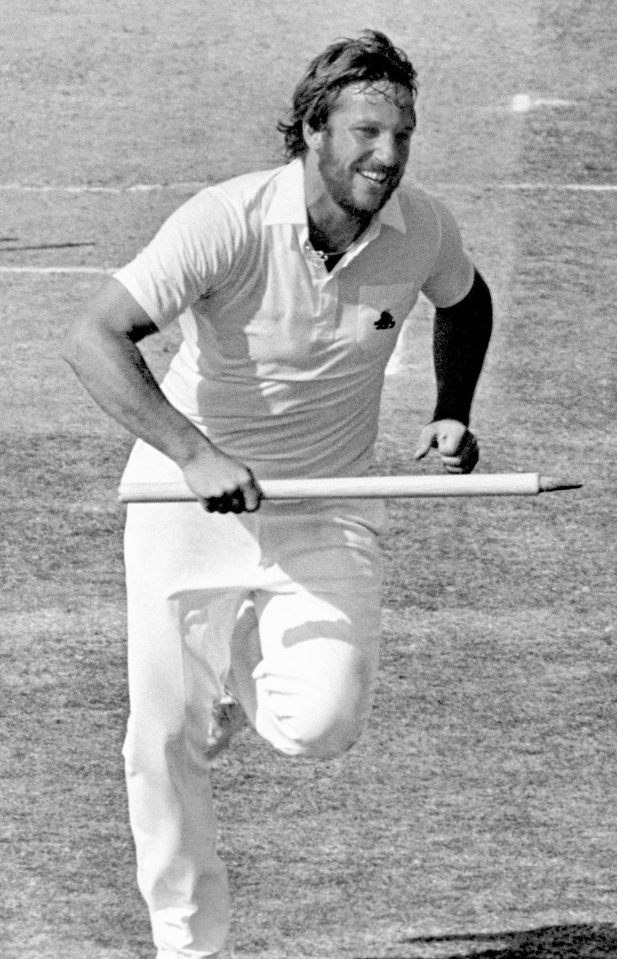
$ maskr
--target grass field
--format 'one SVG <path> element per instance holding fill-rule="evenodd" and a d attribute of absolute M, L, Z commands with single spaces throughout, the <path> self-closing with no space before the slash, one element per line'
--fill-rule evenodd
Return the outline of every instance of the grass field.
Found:
<path fill-rule="evenodd" d="M 535 470 L 583 480 L 582 491 L 525 499 L 394 504 L 384 542 L 387 576 L 382 673 L 371 728 L 361 743 L 341 759 L 319 764 L 282 759 L 247 731 L 213 772 L 223 855 L 230 868 L 234 905 L 230 959 L 458 959 L 465 956 L 552 959 L 617 957 L 615 625 L 615 437 L 616 361 L 614 224 L 617 218 L 616 21 L 612 0 L 491 0 L 371 2 L 245 3 L 233 6 L 214 0 L 136 3 L 35 0 L 3 0 L 0 40 L 0 285 L 2 308 L 2 609 L 0 958 L 10 959 L 150 959 L 152 951 L 145 911 L 136 891 L 120 754 L 126 715 L 122 524 L 114 492 L 131 440 L 93 406 L 58 357 L 62 335 L 109 269 L 130 259 L 168 213 L 204 183 L 279 162 L 275 124 L 304 62 L 332 38 L 370 26 L 384 29 L 410 53 L 420 72 L 419 122 L 409 176 L 446 199 L 496 300 L 496 332 L 474 411 L 484 471 Z M 386 385 L 378 457 L 383 472 L 408 472 L 419 429 L 431 409 L 430 317 L 426 304 L 417 306 Z M 147 346 L 149 360 L 160 373 L 171 356 L 174 332 Z"/>

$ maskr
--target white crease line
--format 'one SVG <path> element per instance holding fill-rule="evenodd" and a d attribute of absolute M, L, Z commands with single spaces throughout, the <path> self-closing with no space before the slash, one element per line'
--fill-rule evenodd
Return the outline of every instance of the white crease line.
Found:
<path fill-rule="evenodd" d="M 25 185 L 14 183 L 0 184 L 0 190 L 29 193 L 46 193 L 57 192 L 75 194 L 87 193 L 115 195 L 119 194 L 148 192 L 170 190 L 199 190 L 211 184 L 202 182 L 178 182 L 166 184 L 137 184 L 117 187 L 105 186 L 73 185 Z"/>
<path fill-rule="evenodd" d="M 443 190 L 443 191 L 456 190 L 463 191 L 467 190 L 506 191 L 513 192 L 517 191 L 526 192 L 536 191 L 544 192 L 617 192 L 617 184 L 595 184 L 575 183 L 565 184 L 524 182 L 516 183 L 493 183 L 488 182 L 481 184 L 474 184 L 438 183 L 426 185 L 419 184 L 429 192 Z"/>
<path fill-rule="evenodd" d="M 130 186 L 114 187 L 80 186 L 76 185 L 56 186 L 45 185 L 37 186 L 14 184 L 0 184 L 0 191 L 30 193 L 105 194 L 120 195 L 128 193 L 186 190 L 201 190 L 212 183 L 185 183 L 155 184 L 138 184 Z M 564 184 L 554 183 L 533 183 L 529 182 L 513 183 L 486 183 L 445 183 L 427 184 L 425 189 L 447 189 L 470 190 L 485 189 L 489 190 L 528 191 L 533 190 L 548 191 L 617 192 L 617 184 L 609 183 L 568 183 Z"/>
<path fill-rule="evenodd" d="M 617 184 L 577 184 L 523 183 L 513 183 L 511 184 L 501 184 L 494 186 L 487 184 L 486 189 L 496 188 L 512 191 L 532 191 L 583 192 L 617 192 Z"/>
<path fill-rule="evenodd" d="M 0 273 L 3 274 L 74 274 L 78 273 L 85 274 L 110 274 L 116 272 L 117 268 L 111 268 L 79 266 L 38 267 L 36 266 L 12 266 L 0 266 Z"/>

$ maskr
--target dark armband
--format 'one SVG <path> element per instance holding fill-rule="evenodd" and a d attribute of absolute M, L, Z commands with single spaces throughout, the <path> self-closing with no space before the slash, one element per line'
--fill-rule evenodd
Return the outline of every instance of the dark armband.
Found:
<path fill-rule="evenodd" d="M 489 288 L 477 269 L 471 290 L 463 300 L 451 307 L 436 309 L 434 322 L 433 351 L 437 390 L 437 397 L 433 420 L 454 419 L 468 425 L 474 393 L 482 369 L 492 330 L 492 302 Z"/>

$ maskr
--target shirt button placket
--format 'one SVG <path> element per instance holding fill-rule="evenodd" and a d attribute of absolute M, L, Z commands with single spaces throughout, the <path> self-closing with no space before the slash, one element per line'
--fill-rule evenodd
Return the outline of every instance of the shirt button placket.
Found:
<path fill-rule="evenodd" d="M 336 278 L 328 273 L 322 280 L 320 284 L 319 309 L 319 327 L 322 338 L 333 339 L 336 332 L 337 299 L 338 291 L 338 283 Z"/>

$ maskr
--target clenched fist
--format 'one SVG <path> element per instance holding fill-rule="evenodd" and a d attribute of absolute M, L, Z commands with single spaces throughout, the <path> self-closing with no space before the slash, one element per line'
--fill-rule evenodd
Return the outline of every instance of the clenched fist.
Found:
<path fill-rule="evenodd" d="M 432 448 L 437 449 L 441 457 L 442 464 L 447 472 L 455 474 L 470 473 L 475 467 L 479 459 L 479 447 L 475 436 L 464 424 L 456 420 L 446 419 L 433 422 L 424 427 L 420 435 L 419 446 L 415 455 L 416 461 L 424 458 Z"/>

